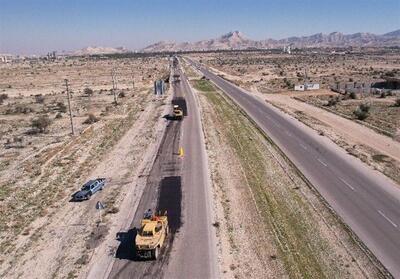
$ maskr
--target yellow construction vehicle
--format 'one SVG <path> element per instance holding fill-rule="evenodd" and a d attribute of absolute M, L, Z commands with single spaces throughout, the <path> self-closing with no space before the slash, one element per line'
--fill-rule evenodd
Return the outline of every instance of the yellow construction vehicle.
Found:
<path fill-rule="evenodd" d="M 179 105 L 174 105 L 173 112 L 173 118 L 176 120 L 182 120 L 183 118 L 183 109 L 178 106 Z"/>
<path fill-rule="evenodd" d="M 167 212 L 160 214 L 162 213 L 155 214 L 149 209 L 149 210 L 145 212 L 143 219 L 141 221 L 141 227 L 138 231 L 135 240 L 136 252 L 137 258 L 148 258 L 156 260 L 159 257 L 161 249 L 166 241 L 166 238 L 169 232 Z"/>

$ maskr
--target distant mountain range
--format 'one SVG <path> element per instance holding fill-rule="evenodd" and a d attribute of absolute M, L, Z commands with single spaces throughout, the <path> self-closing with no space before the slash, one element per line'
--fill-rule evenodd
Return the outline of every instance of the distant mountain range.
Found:
<path fill-rule="evenodd" d="M 339 32 L 335 32 L 328 34 L 319 33 L 309 36 L 295 37 L 291 37 L 279 40 L 272 39 L 260 40 L 252 40 L 239 31 L 233 31 L 214 39 L 203 40 L 195 42 L 185 42 L 181 43 L 161 41 L 143 48 L 140 52 L 159 52 L 216 50 L 243 49 L 255 48 L 260 49 L 280 48 L 289 45 L 293 48 L 333 47 L 387 47 L 400 46 L 400 29 L 395 31 L 380 35 L 369 33 L 358 33 L 345 35 Z M 67 53 L 65 54 L 78 56 L 107 54 L 124 53 L 133 52 L 123 47 L 99 47 L 93 46 Z"/>
<path fill-rule="evenodd" d="M 126 47 L 115 47 L 117 48 L 109 47 L 104 47 L 91 46 L 71 52 L 70 55 L 78 56 L 93 55 L 109 54 L 120 53 L 126 53 L 131 52 L 130 50 L 125 48 Z"/>
<path fill-rule="evenodd" d="M 395 31 L 380 35 L 369 33 L 358 33 L 346 35 L 339 32 L 335 32 L 328 34 L 319 33 L 309 36 L 295 37 L 291 37 L 279 40 L 272 39 L 260 40 L 259 41 L 248 39 L 244 34 L 239 31 L 230 32 L 218 38 L 199 41 L 191 43 L 187 42 L 182 43 L 168 42 L 163 41 L 153 44 L 142 49 L 143 52 L 185 51 L 218 50 L 237 49 L 260 48 L 276 48 L 290 45 L 293 47 L 301 48 L 324 47 L 347 47 L 351 46 L 358 47 L 381 47 L 400 46 L 400 29 Z"/>

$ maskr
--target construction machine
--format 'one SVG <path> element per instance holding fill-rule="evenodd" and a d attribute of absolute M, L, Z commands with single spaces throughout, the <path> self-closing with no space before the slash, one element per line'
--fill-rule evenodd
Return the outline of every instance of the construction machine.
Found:
<path fill-rule="evenodd" d="M 173 119 L 178 120 L 182 120 L 183 118 L 183 109 L 178 105 L 174 105 L 173 110 Z"/>
<path fill-rule="evenodd" d="M 165 244 L 167 236 L 169 232 L 167 212 L 164 212 L 162 215 L 159 211 L 156 215 L 150 209 L 146 211 L 141 222 L 141 227 L 138 231 L 135 239 L 136 253 L 137 257 L 140 258 L 153 259 L 155 260 L 159 257 L 161 249 Z"/>

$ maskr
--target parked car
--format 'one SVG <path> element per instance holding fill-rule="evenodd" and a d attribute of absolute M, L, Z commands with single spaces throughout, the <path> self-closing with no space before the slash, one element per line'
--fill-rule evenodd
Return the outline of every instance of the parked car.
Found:
<path fill-rule="evenodd" d="M 91 180 L 86 183 L 82 186 L 81 190 L 77 192 L 73 195 L 73 200 L 77 201 L 88 200 L 90 199 L 93 194 L 100 190 L 102 190 L 105 185 L 105 178 L 100 178 L 92 180 Z"/>

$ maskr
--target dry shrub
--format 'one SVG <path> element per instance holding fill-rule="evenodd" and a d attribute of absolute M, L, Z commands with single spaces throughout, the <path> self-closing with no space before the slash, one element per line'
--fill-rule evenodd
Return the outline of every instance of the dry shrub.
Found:
<path fill-rule="evenodd" d="M 360 104 L 354 112 L 353 112 L 355 116 L 356 116 L 358 120 L 365 120 L 369 115 L 370 105 L 368 104 Z"/>
<path fill-rule="evenodd" d="M 8 99 L 8 95 L 4 93 L 2 94 L 0 94 L 0 103 L 1 105 L 4 101 L 4 100 Z"/>
<path fill-rule="evenodd" d="M 88 113 L 88 118 L 82 123 L 85 124 L 92 124 L 98 121 L 99 121 L 99 117 L 98 119 L 94 114 L 90 113 L 89 115 Z"/>
<path fill-rule="evenodd" d="M 88 96 L 94 95 L 92 94 L 94 93 L 92 89 L 87 87 L 87 88 L 84 89 L 84 94 Z"/>
<path fill-rule="evenodd" d="M 41 94 L 37 95 L 35 95 L 35 99 L 36 103 L 43 104 L 45 100 L 45 96 L 44 96 Z"/>
<path fill-rule="evenodd" d="M 63 113 L 64 113 L 68 110 L 67 109 L 66 105 L 62 102 L 58 102 L 57 105 L 58 110 Z"/>
<path fill-rule="evenodd" d="M 31 125 L 33 129 L 39 133 L 43 133 L 46 132 L 48 127 L 51 123 L 51 121 L 48 115 L 43 115 L 36 118 L 31 121 Z"/>

